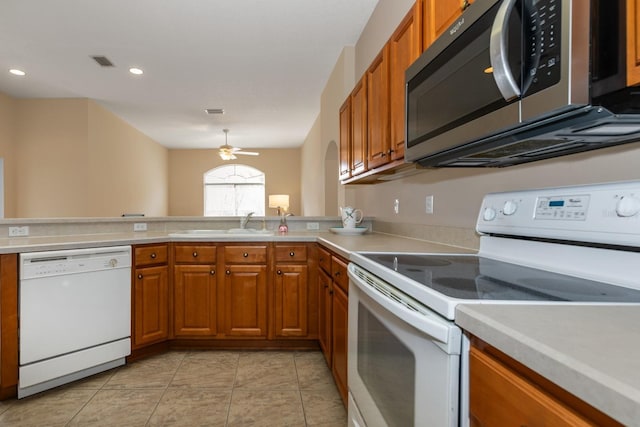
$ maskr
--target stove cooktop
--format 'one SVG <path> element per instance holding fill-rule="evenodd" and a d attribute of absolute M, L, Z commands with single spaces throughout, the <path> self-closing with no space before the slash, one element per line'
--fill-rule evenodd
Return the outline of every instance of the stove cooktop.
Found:
<path fill-rule="evenodd" d="M 467 300 L 524 301 L 590 302 L 613 303 L 640 303 L 640 290 L 633 289 L 504 262 L 473 255 L 443 255 L 359 253 L 364 257 L 411 280 L 451 298 Z"/>

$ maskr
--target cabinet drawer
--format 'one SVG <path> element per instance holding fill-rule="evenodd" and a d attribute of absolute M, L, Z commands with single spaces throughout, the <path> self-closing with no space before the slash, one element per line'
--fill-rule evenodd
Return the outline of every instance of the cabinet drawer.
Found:
<path fill-rule="evenodd" d="M 224 248 L 224 259 L 226 264 L 232 263 L 233 264 L 264 264 L 267 260 L 267 246 L 228 246 Z"/>
<path fill-rule="evenodd" d="M 175 263 L 215 264 L 216 260 L 216 246 L 192 245 L 176 245 L 174 248 Z"/>
<path fill-rule="evenodd" d="M 289 261 L 298 262 L 306 262 L 307 258 L 307 249 L 306 245 L 277 245 L 275 250 L 276 254 L 276 262 L 285 262 Z"/>
<path fill-rule="evenodd" d="M 331 275 L 331 254 L 321 246 L 318 246 L 318 263 L 321 268 L 328 274 Z"/>
<path fill-rule="evenodd" d="M 154 245 L 150 246 L 137 246 L 134 251 L 135 257 L 135 264 L 137 267 L 149 265 L 162 264 L 166 264 L 168 257 L 168 252 L 167 245 Z"/>
<path fill-rule="evenodd" d="M 335 256 L 332 256 L 331 267 L 333 281 L 334 280 L 347 294 L 349 286 L 348 283 L 349 282 L 347 270 L 347 262 Z"/>

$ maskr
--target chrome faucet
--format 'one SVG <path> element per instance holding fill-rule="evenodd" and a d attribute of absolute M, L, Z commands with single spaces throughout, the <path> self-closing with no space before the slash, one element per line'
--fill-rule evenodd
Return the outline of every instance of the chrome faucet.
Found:
<path fill-rule="evenodd" d="M 240 227 L 241 229 L 245 229 L 252 216 L 255 213 L 253 212 L 249 212 L 245 217 L 241 218 L 240 223 Z"/>

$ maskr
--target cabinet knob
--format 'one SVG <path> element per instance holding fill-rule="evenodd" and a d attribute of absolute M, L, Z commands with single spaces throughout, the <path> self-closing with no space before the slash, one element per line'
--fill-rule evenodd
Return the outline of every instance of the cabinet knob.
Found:
<path fill-rule="evenodd" d="M 341 274 L 340 270 L 339 272 L 338 270 L 335 274 L 336 277 L 340 276 Z"/>
<path fill-rule="evenodd" d="M 194 258 L 198 256 L 198 254 L 195 250 L 192 254 L 192 255 Z"/>
<path fill-rule="evenodd" d="M 137 278 L 140 279 L 144 278 L 143 277 L 143 275 L 142 274 L 138 274 Z"/>
<path fill-rule="evenodd" d="M 324 257 L 320 257 L 319 260 L 321 263 L 325 261 L 325 258 Z"/>
<path fill-rule="evenodd" d="M 246 252 L 244 252 L 243 255 L 243 257 L 246 257 L 244 258 L 248 257 L 249 254 Z"/>
<path fill-rule="evenodd" d="M 329 295 L 333 295 L 334 291 L 333 293 L 333 290 L 330 290 L 329 293 Z"/>
<path fill-rule="evenodd" d="M 280 275 L 282 275 L 282 271 L 281 270 L 277 270 L 277 274 Z"/>
<path fill-rule="evenodd" d="M 295 252 L 293 251 L 292 251 L 288 254 L 292 257 L 296 256 L 295 255 Z"/>
<path fill-rule="evenodd" d="M 153 259 L 154 259 L 158 256 L 157 255 L 154 251 L 154 253 L 151 253 L 150 257 Z"/>
<path fill-rule="evenodd" d="M 462 9 L 463 11 L 468 7 L 470 6 L 470 1 L 468 0 L 464 0 L 463 2 Z"/>
<path fill-rule="evenodd" d="M 230 270 L 227 270 L 225 271 L 226 275 L 230 275 L 231 274 Z"/>
<path fill-rule="evenodd" d="M 215 270 L 211 270 L 210 273 L 210 275 L 215 275 L 216 271 Z"/>

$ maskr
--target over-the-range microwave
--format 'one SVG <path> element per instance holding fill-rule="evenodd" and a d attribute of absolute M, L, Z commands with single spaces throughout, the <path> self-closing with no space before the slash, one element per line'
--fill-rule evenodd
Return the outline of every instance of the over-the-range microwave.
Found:
<path fill-rule="evenodd" d="M 462 167 L 507 166 L 640 140 L 640 88 L 626 87 L 626 17 L 624 0 L 476 0 L 406 71 L 406 160 L 427 167 Z"/>

